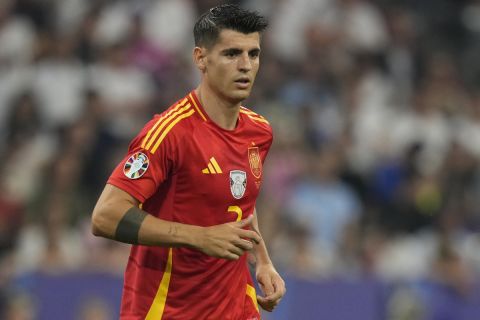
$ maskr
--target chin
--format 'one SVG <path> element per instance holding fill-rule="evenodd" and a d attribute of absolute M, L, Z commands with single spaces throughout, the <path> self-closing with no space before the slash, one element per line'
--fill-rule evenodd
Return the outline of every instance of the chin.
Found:
<path fill-rule="evenodd" d="M 238 90 L 234 92 L 233 92 L 229 95 L 231 99 L 236 101 L 238 102 L 242 101 L 246 99 L 250 96 L 250 90 Z"/>

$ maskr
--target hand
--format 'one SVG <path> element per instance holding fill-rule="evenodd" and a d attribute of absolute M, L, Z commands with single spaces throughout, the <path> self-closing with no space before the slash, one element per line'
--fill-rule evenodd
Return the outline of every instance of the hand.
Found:
<path fill-rule="evenodd" d="M 265 310 L 272 313 L 273 310 L 279 303 L 286 292 L 285 282 L 284 281 L 275 269 L 273 265 L 270 262 L 269 264 L 257 265 L 256 273 L 256 277 L 259 285 L 264 295 L 264 297 L 257 295 L 257 301 L 260 306 Z"/>
<path fill-rule="evenodd" d="M 253 242 L 258 243 L 261 241 L 260 235 L 255 231 L 243 229 L 246 227 L 251 225 L 253 221 L 253 215 L 251 215 L 245 219 L 236 222 L 232 222 L 203 228 L 200 238 L 197 242 L 197 249 L 210 256 L 232 260 L 238 260 L 245 252 L 253 249 Z"/>

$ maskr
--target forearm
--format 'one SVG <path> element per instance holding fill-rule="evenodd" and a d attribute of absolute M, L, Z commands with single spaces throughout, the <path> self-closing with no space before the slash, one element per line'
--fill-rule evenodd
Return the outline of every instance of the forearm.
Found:
<path fill-rule="evenodd" d="M 107 185 L 98 202 L 94 210 L 92 218 L 92 231 L 94 235 L 103 237 L 126 243 L 159 246 L 182 246 L 193 247 L 196 242 L 195 237 L 198 234 L 200 227 L 182 224 L 168 221 L 157 218 L 138 208 L 139 202 L 129 196 L 119 189 L 112 186 Z"/>
<path fill-rule="evenodd" d="M 272 263 L 268 253 L 268 251 L 264 240 L 262 236 L 262 239 L 258 244 L 254 245 L 253 252 L 255 256 L 257 265 L 262 264 L 270 264 Z M 254 219 L 252 225 L 257 233 L 261 236 L 257 217 L 256 208 L 254 211 Z"/>
<path fill-rule="evenodd" d="M 177 247 L 190 247 L 195 248 L 197 244 L 196 237 L 201 227 L 162 220 L 148 214 L 143 222 L 139 231 L 138 243 L 143 245 Z"/>

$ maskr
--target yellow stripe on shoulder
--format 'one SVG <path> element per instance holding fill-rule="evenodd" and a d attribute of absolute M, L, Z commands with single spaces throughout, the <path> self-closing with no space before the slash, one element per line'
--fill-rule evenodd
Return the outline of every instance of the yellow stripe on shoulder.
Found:
<path fill-rule="evenodd" d="M 244 107 L 241 107 L 240 110 L 240 112 L 245 114 L 253 116 L 258 117 L 265 119 L 263 116 L 257 113 L 255 113 L 255 112 Z"/>
<path fill-rule="evenodd" d="M 246 115 L 251 119 L 255 121 L 264 123 L 269 124 L 269 122 L 263 117 L 262 116 L 257 114 L 253 112 L 247 112 L 246 110 L 242 109 L 240 109 L 240 113 L 242 113 Z"/>
<path fill-rule="evenodd" d="M 205 116 L 200 109 L 191 93 L 189 95 L 190 99 L 192 102 L 195 108 L 199 114 L 203 119 L 204 121 L 208 121 L 207 120 Z"/>
<path fill-rule="evenodd" d="M 185 104 L 188 100 L 189 99 L 185 98 L 173 108 L 169 111 L 160 117 L 155 124 L 148 132 L 143 141 L 141 147 L 144 149 L 147 143 L 147 142 L 152 134 L 160 124 L 166 118 Z"/>
<path fill-rule="evenodd" d="M 255 121 L 262 122 L 268 124 L 270 123 L 264 118 L 262 118 L 251 116 L 249 116 L 249 118 Z"/>
<path fill-rule="evenodd" d="M 148 150 L 150 149 L 160 133 L 161 133 L 163 128 L 173 119 L 182 114 L 186 111 L 190 109 L 191 111 L 195 111 L 192 108 L 191 110 L 191 106 L 188 102 L 188 104 L 174 112 L 166 118 L 156 130 L 147 144 L 146 143 L 145 149 Z"/>
<path fill-rule="evenodd" d="M 180 121 L 184 119 L 189 117 L 195 113 L 195 110 L 191 109 L 191 110 L 185 113 L 184 113 L 179 116 L 173 121 L 170 124 L 163 132 L 155 144 L 151 151 L 152 154 L 156 152 L 161 143 L 172 128 Z"/>

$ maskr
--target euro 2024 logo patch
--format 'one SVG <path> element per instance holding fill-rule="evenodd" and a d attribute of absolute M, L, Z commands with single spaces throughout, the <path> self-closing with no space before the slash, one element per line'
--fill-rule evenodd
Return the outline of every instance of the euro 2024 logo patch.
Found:
<path fill-rule="evenodd" d="M 237 170 L 234 170 L 230 171 L 230 184 L 231 192 L 234 198 L 238 199 L 242 198 L 245 192 L 247 183 L 247 175 L 245 171 Z"/>
<path fill-rule="evenodd" d="M 126 162 L 123 169 L 125 176 L 126 176 L 131 179 L 137 179 L 144 175 L 144 174 L 147 170 L 149 166 L 149 160 L 147 156 L 143 153 L 142 152 L 138 152 L 134 154 L 126 161 Z"/>

